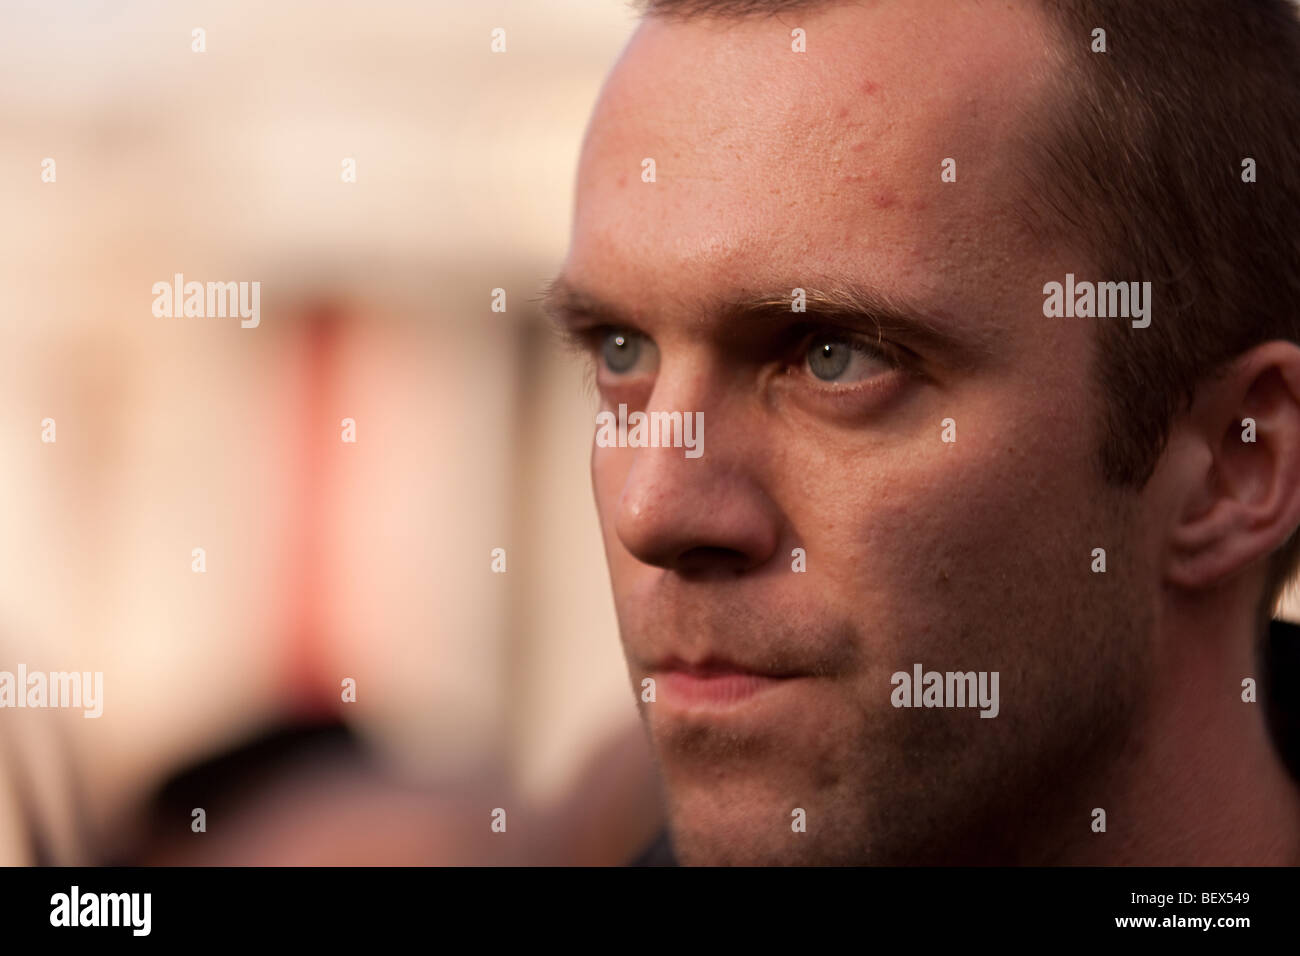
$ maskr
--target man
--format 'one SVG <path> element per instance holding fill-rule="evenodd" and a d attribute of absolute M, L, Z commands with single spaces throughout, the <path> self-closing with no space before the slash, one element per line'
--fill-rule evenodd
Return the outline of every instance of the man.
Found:
<path fill-rule="evenodd" d="M 1300 793 L 1286 767 L 1265 635 L 1284 583 L 1296 569 L 1300 507 L 1300 25 L 1283 0 L 796 3 L 767 0 L 653 1 L 597 102 L 580 161 L 572 244 L 547 306 L 594 360 L 602 413 L 591 469 L 629 674 L 665 785 L 673 849 L 690 864 L 1293 864 L 1300 861 Z M 701 424 L 698 457 L 684 452 L 672 413 Z M 648 440 L 634 413 L 655 414 Z"/>

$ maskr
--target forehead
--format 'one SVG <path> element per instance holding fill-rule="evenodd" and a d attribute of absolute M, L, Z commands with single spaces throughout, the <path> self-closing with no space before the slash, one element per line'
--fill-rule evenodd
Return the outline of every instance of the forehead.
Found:
<path fill-rule="evenodd" d="M 924 299 L 940 310 L 965 304 L 959 293 L 964 282 L 1004 283 L 1007 267 L 1022 275 L 1030 241 L 1019 217 L 1017 171 L 1028 161 L 1019 144 L 1042 93 L 1047 30 L 1035 4 L 987 4 L 955 0 L 904 0 L 862 5 L 832 4 L 810 13 L 736 20 L 648 21 L 642 24 L 607 83 L 592 119 L 580 164 L 574 235 L 566 273 L 592 291 L 625 297 L 632 286 L 644 305 L 664 307 L 672 295 L 694 299 L 725 284 L 750 286 L 843 274 L 862 279 L 882 290 Z M 791 51 L 793 28 L 806 34 L 806 53 Z M 942 163 L 955 160 L 956 183 L 941 182 Z M 654 159 L 656 182 L 642 181 L 643 160 Z"/>

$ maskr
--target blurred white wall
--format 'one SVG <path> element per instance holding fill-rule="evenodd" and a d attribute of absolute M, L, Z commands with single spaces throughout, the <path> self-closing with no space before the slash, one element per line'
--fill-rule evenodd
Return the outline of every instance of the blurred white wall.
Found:
<path fill-rule="evenodd" d="M 506 765 L 527 797 L 554 798 L 600 738 L 633 720 L 586 471 L 592 421 L 580 374 L 553 347 L 529 302 L 563 259 L 580 138 L 601 81 L 634 24 L 620 0 L 477 2 L 167 2 L 6 4 L 0 36 L 0 427 L 0 668 L 104 670 L 105 717 L 53 712 L 23 716 L 62 727 L 102 824 L 180 763 L 203 756 L 284 711 L 288 662 L 305 629 L 320 659 L 320 680 L 336 697 L 339 674 L 359 680 L 358 702 L 344 712 L 413 773 L 440 779 Z M 221 318 L 155 319 L 151 286 L 179 271 L 188 279 L 262 282 L 262 318 L 255 330 Z M 343 316 L 324 336 L 309 316 L 321 300 Z M 489 552 L 508 548 L 508 573 L 490 573 Z M 357 420 L 357 444 L 339 443 L 341 418 Z M 508 313 L 490 312 L 490 289 L 507 289 Z M 191 548 L 207 549 L 207 573 L 191 572 Z M 57 443 L 40 443 L 43 418 L 57 420 Z M 357 183 L 340 181 L 344 157 L 356 159 Z M 506 53 L 489 50 L 494 27 L 506 29 Z M 43 158 L 56 160 L 57 182 L 40 181 Z M 192 51 L 193 28 L 205 29 L 206 53 Z M 50 779 L 39 795 L 53 806 L 58 780 Z"/>

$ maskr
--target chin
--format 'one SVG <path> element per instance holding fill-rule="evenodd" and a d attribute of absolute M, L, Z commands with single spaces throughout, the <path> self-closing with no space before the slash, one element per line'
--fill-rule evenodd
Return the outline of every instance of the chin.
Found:
<path fill-rule="evenodd" d="M 827 827 L 830 801 L 814 797 L 812 784 L 784 776 L 765 778 L 733 772 L 729 779 L 716 771 L 712 779 L 668 780 L 669 818 L 675 856 L 683 865 L 746 866 L 835 864 L 864 862 L 861 843 L 843 829 L 844 819 L 833 830 Z"/>
<path fill-rule="evenodd" d="M 859 858 L 847 859 L 811 835 L 790 833 L 783 836 L 742 825 L 730 830 L 703 832 L 689 826 L 673 830 L 674 853 L 679 863 L 686 866 L 787 866 L 848 865 L 865 862 Z"/>

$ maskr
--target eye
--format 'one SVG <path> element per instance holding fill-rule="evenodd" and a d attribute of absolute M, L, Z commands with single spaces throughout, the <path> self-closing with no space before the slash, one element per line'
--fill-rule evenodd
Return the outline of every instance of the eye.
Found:
<path fill-rule="evenodd" d="M 845 384 L 859 382 L 895 367 L 885 352 L 860 339 L 840 333 L 819 333 L 810 340 L 805 354 L 806 366 L 813 376 L 821 381 Z"/>
<path fill-rule="evenodd" d="M 601 358 L 606 368 L 617 375 L 626 375 L 641 366 L 645 366 L 654 360 L 654 346 L 643 334 L 621 329 L 609 329 L 603 333 L 600 343 Z"/>

